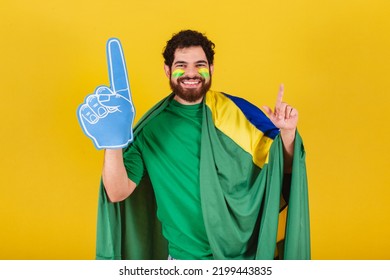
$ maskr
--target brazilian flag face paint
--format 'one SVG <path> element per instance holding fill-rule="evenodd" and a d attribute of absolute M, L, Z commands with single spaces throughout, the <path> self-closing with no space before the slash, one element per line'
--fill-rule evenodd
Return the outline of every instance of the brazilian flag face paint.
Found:
<path fill-rule="evenodd" d="M 173 71 L 172 74 L 172 78 L 178 78 L 184 75 L 185 71 L 182 69 L 177 69 Z"/>
<path fill-rule="evenodd" d="M 200 68 L 198 71 L 200 75 L 204 78 L 205 78 L 205 79 L 210 77 L 209 69 L 207 68 Z"/>

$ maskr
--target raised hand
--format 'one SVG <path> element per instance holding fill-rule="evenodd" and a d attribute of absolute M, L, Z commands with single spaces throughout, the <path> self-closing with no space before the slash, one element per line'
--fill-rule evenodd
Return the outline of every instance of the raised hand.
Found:
<path fill-rule="evenodd" d="M 265 111 L 272 122 L 275 126 L 282 130 L 290 130 L 295 131 L 297 126 L 298 118 L 298 111 L 287 103 L 283 102 L 284 89 L 284 85 L 280 85 L 279 91 L 274 111 L 268 106 L 263 106 L 264 111 Z"/>
<path fill-rule="evenodd" d="M 132 125 L 134 120 L 135 110 L 131 98 L 131 92 L 126 67 L 123 51 L 119 40 L 114 38 L 107 41 L 107 56 L 109 72 L 110 87 L 104 86 L 97 87 L 94 93 L 87 96 L 84 103 L 79 106 L 77 112 L 79 122 L 85 134 L 93 140 L 94 144 L 97 149 L 114 149 L 126 147 L 133 139 Z"/>

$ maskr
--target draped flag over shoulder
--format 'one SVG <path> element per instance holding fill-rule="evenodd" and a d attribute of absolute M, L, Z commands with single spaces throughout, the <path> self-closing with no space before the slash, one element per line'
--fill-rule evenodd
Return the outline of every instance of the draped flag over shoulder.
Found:
<path fill-rule="evenodd" d="M 307 181 L 305 162 L 305 153 L 301 137 L 296 134 L 291 182 L 289 193 L 288 206 L 281 213 L 283 176 L 283 147 L 278 131 L 260 109 L 241 98 L 209 90 L 204 101 L 200 162 L 200 189 L 202 210 L 208 239 L 215 259 L 274 259 L 276 251 L 278 258 L 289 259 L 310 259 L 310 234 Z M 156 204 L 150 180 L 146 175 L 132 195 L 120 203 L 109 202 L 102 182 L 99 196 L 96 259 L 166 259 L 168 255 L 166 240 L 162 236 L 160 223 L 156 216 Z M 134 137 L 155 116 L 165 109 L 173 95 L 169 95 L 152 108 L 139 122 L 134 130 Z"/>

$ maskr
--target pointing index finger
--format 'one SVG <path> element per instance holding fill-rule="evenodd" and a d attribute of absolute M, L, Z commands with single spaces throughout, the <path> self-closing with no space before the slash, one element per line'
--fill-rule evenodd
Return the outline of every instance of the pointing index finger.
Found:
<path fill-rule="evenodd" d="M 280 107 L 281 103 L 282 104 L 284 92 L 284 86 L 282 83 L 279 88 L 279 90 L 276 103 L 276 107 Z"/>
<path fill-rule="evenodd" d="M 119 39 L 113 38 L 108 40 L 107 45 L 107 57 L 108 61 L 109 73 L 110 84 L 112 89 L 115 93 L 119 94 L 128 100 L 130 100 L 130 88 L 128 79 L 126 66 L 123 51 Z"/>

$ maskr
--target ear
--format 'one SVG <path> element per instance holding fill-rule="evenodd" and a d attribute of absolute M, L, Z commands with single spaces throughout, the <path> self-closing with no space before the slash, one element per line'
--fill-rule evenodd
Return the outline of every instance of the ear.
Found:
<path fill-rule="evenodd" d="M 210 66 L 210 74 L 213 75 L 214 70 L 214 66 L 212 63 Z"/>
<path fill-rule="evenodd" d="M 171 71 L 169 66 L 165 64 L 164 65 L 164 70 L 167 77 L 170 78 L 171 74 Z"/>

